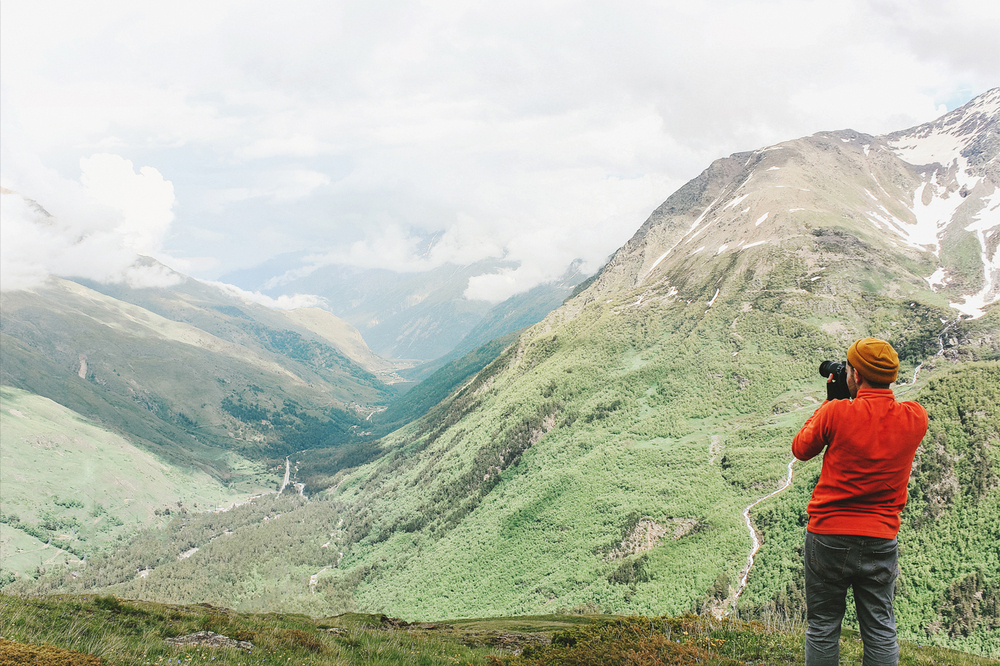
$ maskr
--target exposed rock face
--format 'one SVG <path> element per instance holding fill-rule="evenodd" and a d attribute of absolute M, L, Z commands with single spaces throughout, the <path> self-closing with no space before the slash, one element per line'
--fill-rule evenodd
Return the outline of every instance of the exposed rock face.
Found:
<path fill-rule="evenodd" d="M 232 647 L 249 651 L 253 648 L 253 644 L 249 641 L 239 641 L 211 631 L 201 631 L 186 635 L 165 639 L 165 642 L 171 645 L 180 646 L 198 645 L 208 647 Z"/>
<path fill-rule="evenodd" d="M 606 556 L 604 560 L 611 561 L 621 560 L 631 555 L 654 549 L 671 530 L 671 525 L 659 523 L 647 517 L 639 521 L 622 542 Z M 672 518 L 673 530 L 672 538 L 676 540 L 688 534 L 697 524 L 697 520 L 690 518 Z"/>

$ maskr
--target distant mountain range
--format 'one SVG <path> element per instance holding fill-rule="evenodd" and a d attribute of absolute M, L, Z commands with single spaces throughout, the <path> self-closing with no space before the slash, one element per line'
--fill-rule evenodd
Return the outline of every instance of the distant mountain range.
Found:
<path fill-rule="evenodd" d="M 464 266 L 448 264 L 423 272 L 399 272 L 386 269 L 363 269 L 340 265 L 328 265 L 305 271 L 302 266 L 304 255 L 293 254 L 279 257 L 257 268 L 233 272 L 220 278 L 225 282 L 274 297 L 299 293 L 316 295 L 323 298 L 330 311 L 359 329 L 370 347 L 384 358 L 430 361 L 444 357 L 459 348 L 467 352 L 488 341 L 537 322 L 567 297 L 576 285 L 587 278 L 574 264 L 559 281 L 544 284 L 496 305 L 464 297 L 470 278 L 511 267 L 510 262 L 485 260 Z"/>
<path fill-rule="evenodd" d="M 76 578 L 62 571 L 14 589 L 51 590 L 97 589 L 125 596 L 328 615 L 353 609 L 376 610 L 411 619 L 508 615 L 570 610 L 660 614 L 691 610 L 766 618 L 802 618 L 801 545 L 807 498 L 819 473 L 819 462 L 792 463 L 790 439 L 825 396 L 817 368 L 824 359 L 841 359 L 851 341 L 868 334 L 890 340 L 901 355 L 897 396 L 921 401 L 931 414 L 931 427 L 916 460 L 904 522 L 897 613 L 901 636 L 1000 657 L 1000 576 L 995 545 L 1000 542 L 1000 214 L 1000 89 L 991 90 L 933 123 L 879 137 L 848 131 L 824 132 L 718 160 L 665 201 L 593 279 L 420 417 L 374 442 L 347 442 L 290 456 L 290 477 L 306 484 L 304 496 L 287 493 L 221 514 L 194 516 L 139 535 L 109 556 L 92 559 Z M 315 362 L 281 366 L 332 397 L 359 391 L 355 404 L 374 405 L 382 395 L 369 375 Z M 250 336 L 255 365 L 228 371 L 246 409 L 280 410 L 287 380 L 249 386 L 255 376 L 269 376 L 267 336 Z M 39 336 L 34 359 L 50 354 L 74 386 L 81 352 L 117 370 L 122 361 L 71 344 L 68 332 L 52 343 Z M 198 414 L 197 397 L 184 397 L 173 411 Z M 16 376 L 20 387 L 34 392 L 26 371 Z"/>

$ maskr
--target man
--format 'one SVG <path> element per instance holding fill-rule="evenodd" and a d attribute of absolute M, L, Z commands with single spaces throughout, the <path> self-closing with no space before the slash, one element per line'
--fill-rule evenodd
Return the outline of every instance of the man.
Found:
<path fill-rule="evenodd" d="M 894 585 L 897 572 L 897 537 L 901 513 L 907 501 L 907 485 L 915 452 L 928 427 L 928 415 L 916 402 L 897 402 L 890 387 L 898 372 L 898 355 L 889 343 L 871 337 L 855 341 L 847 353 L 847 384 L 852 400 L 826 400 L 806 422 L 791 444 L 794 456 L 807 461 L 826 449 L 820 477 L 807 508 L 809 517 L 804 552 L 808 626 L 806 634 L 805 658 L 807 666 L 836 666 L 839 661 L 839 640 L 847 590 L 852 585 L 864 649 L 864 666 L 895 666 L 899 662 L 893 606 Z"/>

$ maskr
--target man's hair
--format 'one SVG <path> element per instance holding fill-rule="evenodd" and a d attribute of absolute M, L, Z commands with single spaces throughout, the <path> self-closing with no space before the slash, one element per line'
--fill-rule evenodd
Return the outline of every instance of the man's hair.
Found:
<path fill-rule="evenodd" d="M 866 380 L 871 388 L 882 389 L 887 389 L 891 387 L 891 383 L 880 383 L 872 382 L 864 377 L 863 373 L 848 362 L 847 361 L 847 365 L 854 369 L 855 373 Z"/>

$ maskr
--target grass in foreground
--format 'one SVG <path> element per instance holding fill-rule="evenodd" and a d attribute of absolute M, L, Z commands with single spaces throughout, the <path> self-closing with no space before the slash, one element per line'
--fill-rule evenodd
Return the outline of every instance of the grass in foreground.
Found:
<path fill-rule="evenodd" d="M 602 665 L 655 666 L 670 665 L 741 666 L 773 664 L 802 664 L 802 631 L 782 631 L 757 623 L 688 615 L 676 618 L 585 616 L 551 616 L 459 620 L 449 623 L 408 624 L 379 615 L 351 614 L 316 620 L 303 615 L 238 613 L 209 605 L 183 606 L 123 601 L 114 597 L 72 596 L 27 598 L 0 594 L 0 666 L 23 663 L 98 665 L 221 664 L 239 666 L 254 664 L 365 666 L 397 665 L 428 666 L 451 665 L 500 666 L 598 666 Z M 912 666 L 930 664 L 978 666 L 1000 662 L 939 648 L 923 648 L 904 643 L 900 664 Z M 164 640 L 201 631 L 209 631 L 254 645 L 249 649 L 170 645 Z M 861 644 L 854 633 L 846 632 L 842 641 L 842 664 L 860 663 Z"/>

